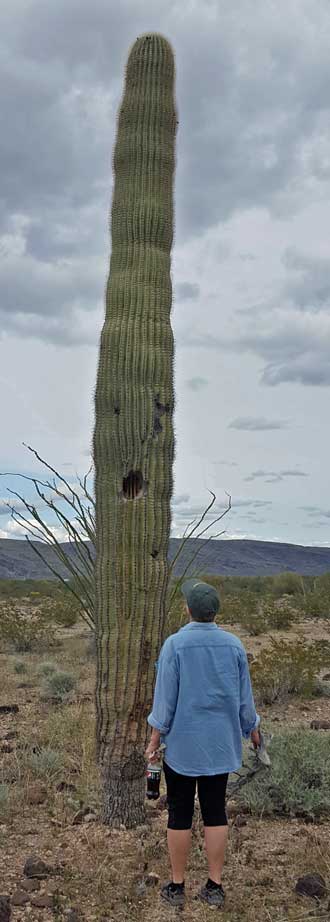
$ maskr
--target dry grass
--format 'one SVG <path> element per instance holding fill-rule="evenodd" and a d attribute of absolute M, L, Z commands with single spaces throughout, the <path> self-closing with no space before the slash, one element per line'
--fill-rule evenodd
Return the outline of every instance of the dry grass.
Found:
<path fill-rule="evenodd" d="M 147 824 L 134 831 L 110 831 L 97 821 L 72 826 L 72 818 L 82 802 L 98 810 L 99 786 L 95 763 L 93 699 L 94 663 L 85 656 L 87 640 L 80 628 L 60 632 L 62 645 L 54 657 L 58 667 L 77 676 L 77 691 L 69 704 L 53 706 L 41 701 L 40 657 L 34 654 L 24 656 L 28 671 L 23 677 L 14 673 L 12 656 L 0 656 L 3 678 L 2 703 L 18 703 L 19 714 L 2 716 L 0 748 L 8 731 L 18 732 L 11 742 L 13 752 L 1 752 L 3 778 L 11 779 L 8 809 L 0 819 L 1 893 L 12 893 L 20 879 L 27 855 L 36 854 L 57 868 L 56 885 L 57 889 L 55 920 L 62 920 L 67 906 L 79 906 L 85 920 L 95 922 L 164 922 L 176 914 L 161 903 L 157 887 L 140 896 L 137 887 L 144 874 L 153 871 L 164 881 L 169 875 L 166 836 L 167 813 L 158 811 L 157 804 L 147 804 Z M 330 823 L 315 825 L 298 820 L 263 820 L 247 817 L 245 826 L 239 828 L 230 820 L 230 836 L 224 875 L 224 886 L 227 893 L 226 910 L 220 916 L 226 922 L 302 922 L 311 918 L 330 920 L 326 899 L 319 908 L 311 900 L 298 898 L 293 889 L 298 877 L 314 871 L 323 875 L 330 885 Z M 192 899 L 208 873 L 197 812 L 187 877 L 187 905 L 181 916 L 191 922 L 206 922 L 210 917 L 210 910 Z M 274 731 L 280 725 L 309 724 L 312 717 L 328 717 L 330 700 L 318 699 L 312 702 L 294 698 L 291 705 L 279 704 L 261 710 L 265 726 Z M 37 752 L 52 751 L 59 754 L 59 765 L 47 774 L 47 757 L 41 777 L 28 757 L 34 747 Z M 29 909 L 14 909 L 13 920 L 54 919 L 52 911 Z M 240 635 L 248 651 L 257 652 L 267 643 L 267 637 L 248 638 L 234 626 L 231 630 Z M 43 803 L 28 803 L 37 782 L 44 790 Z M 75 786 L 73 790 L 57 791 L 60 782 Z M 302 636 L 305 625 L 296 628 Z M 19 688 L 26 682 L 31 682 L 31 687 Z M 323 633 L 319 622 L 317 634 Z"/>

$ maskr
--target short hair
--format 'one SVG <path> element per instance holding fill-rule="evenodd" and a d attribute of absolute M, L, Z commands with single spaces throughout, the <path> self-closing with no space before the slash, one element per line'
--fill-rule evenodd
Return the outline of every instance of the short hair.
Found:
<path fill-rule="evenodd" d="M 195 615 L 192 614 L 188 606 L 189 611 L 194 621 L 201 623 L 210 623 L 214 621 L 216 617 L 216 613 L 212 612 L 206 613 L 199 616 Z"/>

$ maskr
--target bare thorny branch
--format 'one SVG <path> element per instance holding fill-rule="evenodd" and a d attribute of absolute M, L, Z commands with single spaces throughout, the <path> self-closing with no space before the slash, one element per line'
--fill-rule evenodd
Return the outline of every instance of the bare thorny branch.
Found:
<path fill-rule="evenodd" d="M 92 465 L 82 480 L 76 475 L 83 496 L 82 500 L 77 492 L 59 472 L 41 457 L 30 445 L 22 444 L 50 471 L 55 475 L 52 482 L 22 474 L 0 473 L 0 476 L 19 476 L 33 483 L 38 497 L 55 516 L 66 532 L 69 545 L 75 549 L 75 557 L 68 554 L 52 530 L 39 513 L 36 505 L 27 501 L 24 496 L 8 488 L 8 492 L 19 499 L 33 520 L 27 518 L 10 503 L 6 503 L 11 512 L 11 518 L 23 528 L 27 528 L 29 535 L 25 533 L 25 538 L 33 550 L 53 574 L 78 601 L 81 607 L 81 615 L 91 629 L 95 627 L 94 560 L 92 551 L 96 546 L 95 515 L 95 501 L 87 487 L 87 479 L 92 469 Z M 174 567 L 182 553 L 187 541 L 194 536 L 199 539 L 231 510 L 231 498 L 228 493 L 228 505 L 223 511 L 196 535 L 195 533 L 210 512 L 216 500 L 216 495 L 210 491 L 212 497 L 211 501 L 196 523 L 195 519 L 186 526 L 180 545 L 169 568 L 169 580 L 173 574 Z M 195 560 L 205 550 L 212 538 L 218 538 L 226 532 L 222 531 L 211 535 L 194 551 L 170 597 L 167 615 L 169 615 L 174 599 L 181 587 L 183 581 Z M 40 543 L 47 544 L 51 547 L 58 559 L 72 577 L 69 584 L 61 574 L 36 545 L 31 538 Z M 76 515 L 72 521 L 55 502 L 66 502 Z M 190 576 L 198 576 L 199 572 L 195 570 Z M 44 490 L 53 491 L 48 496 Z M 56 482 L 56 477 L 61 486 Z"/>

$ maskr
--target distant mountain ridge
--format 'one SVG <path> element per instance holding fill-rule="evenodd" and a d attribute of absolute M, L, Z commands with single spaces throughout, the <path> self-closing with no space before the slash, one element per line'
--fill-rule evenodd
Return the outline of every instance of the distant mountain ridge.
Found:
<path fill-rule="evenodd" d="M 187 575 L 194 574 L 196 570 L 206 575 L 243 576 L 264 576 L 286 571 L 296 572 L 305 575 L 318 575 L 330 571 L 330 548 L 310 547 L 282 543 L 247 540 L 216 540 L 209 542 L 203 539 L 188 539 L 183 552 L 175 567 L 174 573 L 180 576 L 199 548 L 199 553 Z M 54 578 L 51 572 L 26 540 L 0 539 L 0 579 L 45 579 Z M 37 549 L 63 578 L 70 575 L 63 564 L 59 561 L 51 547 L 40 542 L 33 542 Z M 169 547 L 169 560 L 173 559 L 180 545 L 180 539 L 172 538 Z M 76 548 L 68 543 L 62 546 L 67 554 L 74 560 Z M 92 546 L 86 542 L 92 554 Z"/>

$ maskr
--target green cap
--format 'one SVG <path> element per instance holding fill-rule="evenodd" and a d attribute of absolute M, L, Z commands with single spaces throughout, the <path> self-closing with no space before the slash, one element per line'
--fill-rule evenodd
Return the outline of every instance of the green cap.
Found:
<path fill-rule="evenodd" d="M 184 582 L 180 588 L 185 598 L 192 616 L 198 619 L 205 618 L 210 615 L 215 616 L 220 608 L 220 600 L 217 592 L 215 588 L 205 582 L 195 579 L 191 579 Z"/>

